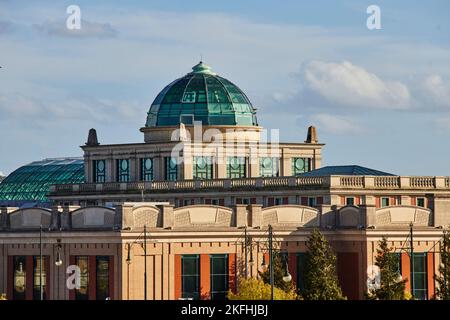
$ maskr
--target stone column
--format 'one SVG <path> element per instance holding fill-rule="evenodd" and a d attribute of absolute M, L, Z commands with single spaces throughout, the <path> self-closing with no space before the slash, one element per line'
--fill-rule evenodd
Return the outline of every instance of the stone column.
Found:
<path fill-rule="evenodd" d="M 450 208 L 450 197 L 448 196 L 436 196 L 435 194 L 434 203 L 434 208 L 433 212 L 434 216 L 434 222 L 433 226 L 437 227 L 442 226 L 446 228 L 449 228 L 450 224 L 450 214 L 449 216 Z"/>
<path fill-rule="evenodd" d="M 260 204 L 254 204 L 250 205 L 250 226 L 254 228 L 257 227 L 262 227 L 263 222 L 262 209 L 262 205 Z"/>
<path fill-rule="evenodd" d="M 240 204 L 236 204 L 235 206 L 236 222 L 236 227 L 244 227 L 248 225 L 247 212 L 247 205 Z"/>
<path fill-rule="evenodd" d="M 374 226 L 376 226 L 376 209 L 375 205 L 371 204 L 365 204 L 360 206 L 362 214 L 363 221 L 362 222 L 365 227 Z"/>
<path fill-rule="evenodd" d="M 161 208 L 160 209 L 160 214 L 162 214 L 162 227 L 166 229 L 171 228 L 173 227 L 174 223 L 174 206 L 172 205 L 162 205 L 157 207 Z"/>

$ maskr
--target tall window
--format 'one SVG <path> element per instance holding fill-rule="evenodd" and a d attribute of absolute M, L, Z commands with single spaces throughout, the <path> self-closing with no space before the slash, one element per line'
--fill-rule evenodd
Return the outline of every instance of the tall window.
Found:
<path fill-rule="evenodd" d="M 176 181 L 178 177 L 178 168 L 176 159 L 171 157 L 165 157 L 165 179 L 171 181 Z"/>
<path fill-rule="evenodd" d="M 292 175 L 296 176 L 297 175 L 310 171 L 310 159 L 308 158 L 293 158 L 292 161 Z"/>
<path fill-rule="evenodd" d="M 308 206 L 313 207 L 317 205 L 317 199 L 314 197 L 308 197 Z"/>
<path fill-rule="evenodd" d="M 260 176 L 263 177 L 275 177 L 279 175 L 279 158 L 271 157 L 265 157 L 260 159 Z"/>
<path fill-rule="evenodd" d="M 120 182 L 128 182 L 130 179 L 130 160 L 126 159 L 118 159 L 116 160 L 117 168 L 117 181 Z"/>
<path fill-rule="evenodd" d="M 47 299 L 47 287 L 46 268 L 46 264 L 48 260 L 48 257 L 44 256 L 43 258 L 42 265 L 42 271 L 41 271 L 40 266 L 40 256 L 34 256 L 33 259 L 33 300 L 40 300 L 40 287 L 41 273 L 42 272 L 43 299 Z"/>
<path fill-rule="evenodd" d="M 226 297 L 229 285 L 229 277 L 228 270 L 229 272 L 228 263 L 228 254 L 211 254 L 210 257 L 210 273 L 211 295 L 211 299 L 224 300 Z"/>
<path fill-rule="evenodd" d="M 246 164 L 245 157 L 228 157 L 227 160 L 227 177 L 232 179 L 237 178 L 245 178 L 246 176 Z"/>
<path fill-rule="evenodd" d="M 94 160 L 93 163 L 93 167 L 94 173 L 93 171 L 94 182 L 99 183 L 104 183 L 105 181 L 106 173 L 106 169 L 105 160 Z"/>
<path fill-rule="evenodd" d="M 14 256 L 13 259 L 13 300 L 25 300 L 26 298 L 26 256 Z"/>
<path fill-rule="evenodd" d="M 297 277 L 296 281 L 297 283 L 297 290 L 300 292 L 304 290 L 304 285 L 306 268 L 307 258 L 307 253 L 305 252 L 300 252 L 298 253 L 297 254 Z"/>
<path fill-rule="evenodd" d="M 382 197 L 381 200 L 381 207 L 386 207 L 390 205 L 390 202 L 388 197 Z"/>
<path fill-rule="evenodd" d="M 141 174 L 141 181 L 152 181 L 154 176 L 153 175 L 153 159 L 151 158 L 144 158 L 140 160 Z"/>
<path fill-rule="evenodd" d="M 196 179 L 212 179 L 213 166 L 212 161 L 212 157 L 206 157 L 196 156 L 195 158 L 194 156 L 193 167 L 193 178 Z"/>
<path fill-rule="evenodd" d="M 355 201 L 354 197 L 346 197 L 346 205 L 351 205 L 353 206 L 355 202 L 354 199 Z"/>
<path fill-rule="evenodd" d="M 419 198 L 417 198 L 416 201 L 416 205 L 420 207 L 425 207 L 425 198 L 421 197 Z"/>
<path fill-rule="evenodd" d="M 97 256 L 96 259 L 96 300 L 104 300 L 109 297 L 109 256 Z"/>
<path fill-rule="evenodd" d="M 426 266 L 427 260 L 427 253 L 414 253 L 414 262 L 413 260 L 414 268 L 414 272 L 413 276 L 414 282 L 413 295 L 416 299 L 425 300 L 427 299 L 427 264 Z"/>
<path fill-rule="evenodd" d="M 199 299 L 200 295 L 200 276 L 199 255 L 182 255 L 182 298 L 188 298 Z"/>
<path fill-rule="evenodd" d="M 89 298 L 89 269 L 88 256 L 77 256 L 75 259 L 76 264 L 80 269 L 80 287 L 79 289 L 75 289 L 75 299 L 78 300 L 88 300 Z"/>

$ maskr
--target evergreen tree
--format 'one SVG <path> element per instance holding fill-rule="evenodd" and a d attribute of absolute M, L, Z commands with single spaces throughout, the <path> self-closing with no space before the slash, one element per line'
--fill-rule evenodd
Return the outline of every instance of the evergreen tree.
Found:
<path fill-rule="evenodd" d="M 286 292 L 291 292 L 295 288 L 292 278 L 290 282 L 285 282 L 283 279 L 286 273 L 286 262 L 284 257 L 281 253 L 277 251 L 273 251 L 273 262 L 274 266 L 273 270 L 274 276 L 274 286 Z M 259 272 L 261 278 L 266 284 L 270 284 L 270 271 L 268 267 L 263 272 Z M 270 263 L 268 260 L 266 263 Z"/>
<path fill-rule="evenodd" d="M 308 240 L 307 247 L 308 248 L 307 259 L 305 268 L 304 287 L 301 293 L 302 297 L 306 300 L 342 300 L 346 299 L 343 295 L 338 281 L 336 267 L 336 258 L 328 242 L 322 234 L 315 228 Z"/>
<path fill-rule="evenodd" d="M 450 231 L 444 231 L 443 242 L 440 249 L 441 263 L 439 270 L 439 275 L 435 277 L 439 285 L 436 291 L 436 297 L 443 300 L 450 300 Z"/>
<path fill-rule="evenodd" d="M 384 236 L 380 242 L 378 247 L 375 265 L 380 269 L 380 282 L 375 289 L 368 293 L 368 299 L 385 300 L 405 300 L 405 286 L 406 280 L 401 280 L 398 270 L 399 261 L 398 260 L 398 256 L 392 253 L 392 249 L 388 245 L 387 239 Z"/>

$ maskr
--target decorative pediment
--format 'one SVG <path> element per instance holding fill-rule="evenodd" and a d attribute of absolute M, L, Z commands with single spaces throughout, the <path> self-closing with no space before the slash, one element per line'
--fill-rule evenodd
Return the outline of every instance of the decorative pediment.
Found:
<path fill-rule="evenodd" d="M 299 205 L 282 205 L 278 206 L 275 206 L 262 209 L 263 226 L 271 225 L 276 226 L 309 227 L 314 227 L 319 226 L 319 213 L 317 209 L 310 207 L 303 206 Z"/>
<path fill-rule="evenodd" d="M 71 220 L 72 228 L 77 229 L 87 229 L 91 228 L 93 229 L 100 228 L 104 229 L 113 228 L 114 222 L 115 210 L 110 208 L 104 207 L 88 207 L 86 208 L 81 208 L 72 212 L 71 215 Z"/>
<path fill-rule="evenodd" d="M 10 229 L 38 229 L 42 225 L 43 229 L 48 229 L 51 225 L 52 215 L 51 210 L 40 208 L 30 208 L 26 209 L 20 209 L 9 214 Z"/>
<path fill-rule="evenodd" d="M 199 227 L 204 226 L 227 227 L 232 227 L 232 219 L 233 213 L 232 209 L 226 207 L 209 205 L 194 205 L 192 206 L 187 206 L 175 209 L 174 210 L 174 227 Z"/>
<path fill-rule="evenodd" d="M 151 228 L 161 227 L 161 216 L 160 211 L 157 207 L 151 206 L 143 206 L 141 207 L 137 207 L 132 210 L 132 225 L 139 228 L 145 226 Z"/>
<path fill-rule="evenodd" d="M 361 222 L 361 218 L 360 211 L 359 207 L 353 206 L 347 206 L 340 208 L 338 212 L 339 222 L 339 226 L 342 227 L 357 227 L 362 224 Z"/>
<path fill-rule="evenodd" d="M 431 210 L 426 208 L 414 206 L 391 206 L 389 207 L 381 208 L 376 210 L 376 224 L 381 226 L 385 226 L 389 225 L 393 226 L 398 225 L 408 225 L 412 222 L 414 225 L 421 226 L 432 226 L 432 214 Z"/>

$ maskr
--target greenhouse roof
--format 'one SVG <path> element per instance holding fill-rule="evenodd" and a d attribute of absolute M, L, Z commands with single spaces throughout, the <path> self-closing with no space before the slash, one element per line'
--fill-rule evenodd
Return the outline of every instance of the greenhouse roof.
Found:
<path fill-rule="evenodd" d="M 84 162 L 82 158 L 60 158 L 56 159 L 45 159 L 41 161 L 36 161 L 19 168 L 6 177 L 0 184 L 0 206 L 29 206 L 34 204 L 42 206 L 49 203 L 47 196 L 50 190 L 50 185 L 57 184 L 80 183 L 84 182 Z"/>

